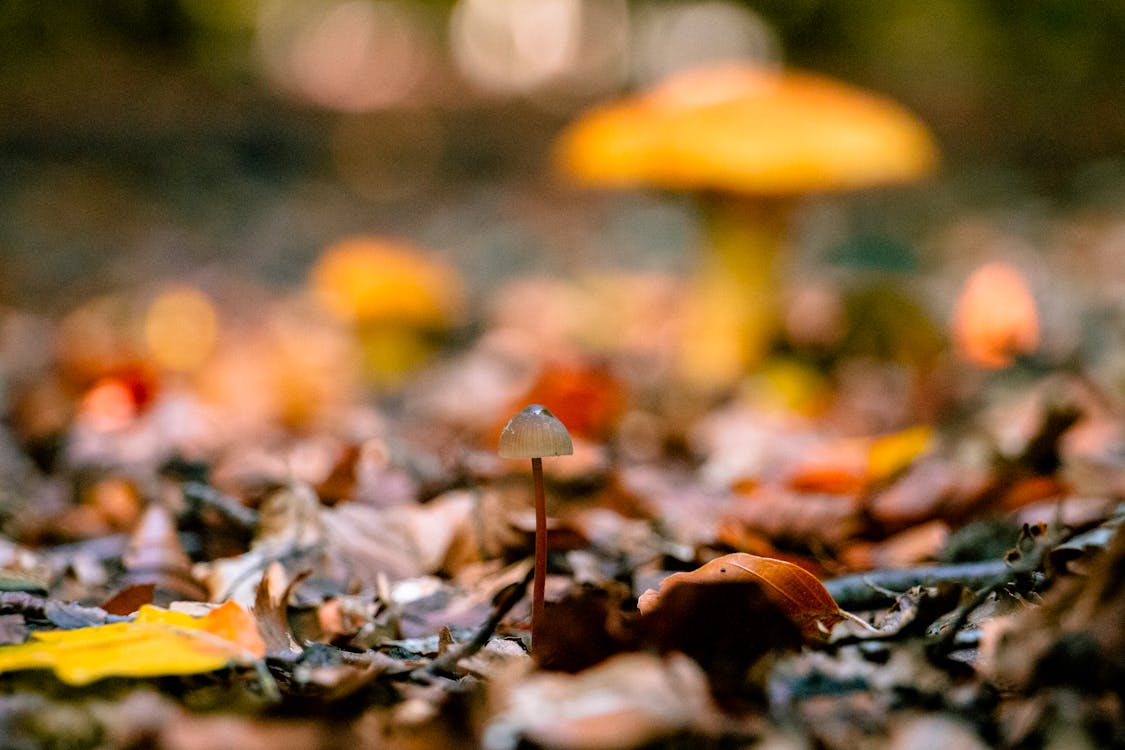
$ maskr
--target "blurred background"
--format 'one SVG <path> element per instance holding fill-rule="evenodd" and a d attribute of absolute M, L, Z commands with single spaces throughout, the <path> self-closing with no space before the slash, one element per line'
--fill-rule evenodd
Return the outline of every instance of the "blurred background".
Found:
<path fill-rule="evenodd" d="M 748 59 L 820 71 L 898 99 L 932 127 L 944 155 L 941 176 L 921 188 L 829 200 L 802 233 L 804 256 L 821 263 L 855 233 L 913 245 L 966 212 L 997 211 L 1019 237 L 1042 246 L 1042 222 L 1063 211 L 1120 216 L 1125 198 L 1125 63 L 1118 44 L 1125 35 L 1125 8 L 1114 2 L 943 0 L 934 3 L 789 0 L 784 2 L 565 0 L 108 0 L 104 2 L 7 0 L 0 10 L 0 303 L 57 312 L 81 297 L 206 267 L 278 284 L 298 283 L 327 244 L 345 235 L 364 231 L 404 238 L 448 256 L 478 292 L 508 273 L 589 265 L 676 267 L 694 229 L 688 207 L 676 200 L 641 193 L 593 196 L 563 188 L 548 167 L 550 145 L 559 128 L 588 106 L 709 59 Z"/>
<path fill-rule="evenodd" d="M 5 0 L 0 3 L 0 520 L 16 539 L 69 539 L 131 529 L 159 470 L 194 471 L 239 497 L 257 497 L 253 476 L 300 477 L 331 498 L 350 497 L 353 479 L 388 504 L 424 499 L 490 471 L 498 430 L 524 403 L 547 403 L 577 440 L 570 478 L 603 477 L 616 464 L 697 465 L 700 483 L 749 491 L 825 435 L 893 440 L 824 444 L 834 509 L 851 515 L 864 488 L 895 474 L 942 436 L 987 420 L 986 440 L 956 450 L 984 467 L 993 455 L 1020 456 L 1054 375 L 1070 373 L 1090 392 L 1089 466 L 1120 466 L 1125 359 L 1125 4 L 1112 0 L 889 0 L 876 4 L 847 0 Z M 717 202 L 674 191 L 592 189 L 567 182 L 553 156 L 561 132 L 585 112 L 699 65 L 722 60 L 816 72 L 897 101 L 929 127 L 941 158 L 935 174 L 910 184 L 800 196 L 782 222 L 777 201 L 749 211 L 783 245 L 777 277 L 751 271 L 761 294 L 730 294 L 739 326 L 749 319 L 747 299 L 770 298 L 753 357 L 728 345 L 737 338 L 682 311 L 721 299 L 692 284 L 723 227 Z M 815 516 L 810 534 L 846 526 Z M 754 234 L 729 214 L 735 240 Z"/>
<path fill-rule="evenodd" d="M 795 214 L 782 282 L 787 296 L 783 345 L 848 388 L 848 358 L 876 356 L 931 373 L 970 273 L 989 262 L 1006 264 L 976 295 L 976 329 L 1003 351 L 965 356 L 982 368 L 1010 365 L 1009 354 L 1038 351 L 1051 360 L 1118 350 L 1125 285 L 1125 63 L 1125 6 L 1117 2 L 891 1 L 872 6 L 852 0 L 636 0 L 106 0 L 102 2 L 9 0 L 0 6 L 0 381 L 17 398 L 12 418 L 21 434 L 57 434 L 75 398 L 111 427 L 145 405 L 166 377 L 194 376 L 199 388 L 252 413 L 263 392 L 293 391 L 261 409 L 299 425 L 336 393 L 352 394 L 350 372 L 380 387 L 402 382 L 441 345 L 468 341 L 491 325 L 515 325 L 542 343 L 553 325 L 586 347 L 638 351 L 665 326 L 669 296 L 660 283 L 589 282 L 626 272 L 684 277 L 702 242 L 698 207 L 684 196 L 641 190 L 595 191 L 568 185 L 551 166 L 552 147 L 561 129 L 585 110 L 703 63 L 730 60 L 816 71 L 896 99 L 930 126 L 942 155 L 938 175 L 915 185 L 808 197 Z M 510 287 L 511 280 L 533 275 L 581 281 L 579 288 Z M 994 297 L 1024 315 L 996 333 Z M 320 301 L 315 315 L 304 300 L 269 308 L 277 296 L 310 292 Z M 266 376 L 253 359 L 281 362 Z M 41 385 L 47 367 L 56 385 Z"/>

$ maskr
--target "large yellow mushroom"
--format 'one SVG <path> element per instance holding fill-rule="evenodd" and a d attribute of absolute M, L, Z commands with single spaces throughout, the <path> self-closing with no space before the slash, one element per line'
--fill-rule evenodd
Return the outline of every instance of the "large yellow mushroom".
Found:
<path fill-rule="evenodd" d="M 800 195 L 912 181 L 933 171 L 937 160 L 936 146 L 923 123 L 893 101 L 817 75 L 733 64 L 684 71 L 651 90 L 596 109 L 579 118 L 560 137 L 555 158 L 562 171 L 583 185 L 619 188 L 648 187 L 700 193 L 711 244 L 699 271 L 699 288 L 692 297 L 683 344 L 684 373 L 701 386 L 728 385 L 762 356 L 777 328 L 777 256 L 785 238 L 790 210 Z"/>

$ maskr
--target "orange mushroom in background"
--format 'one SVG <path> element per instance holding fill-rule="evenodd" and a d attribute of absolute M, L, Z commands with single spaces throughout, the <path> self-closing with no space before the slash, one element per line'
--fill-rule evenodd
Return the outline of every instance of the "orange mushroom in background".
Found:
<path fill-rule="evenodd" d="M 1039 323 L 1035 301 L 1023 276 L 1017 268 L 1002 262 L 990 262 L 976 269 L 967 280 L 960 294 L 953 313 L 952 334 L 956 351 L 964 359 L 982 368 L 997 369 L 1011 365 L 1017 356 L 1034 352 L 1039 342 Z"/>
<path fill-rule="evenodd" d="M 790 211 L 802 194 L 853 189 L 917 180 L 935 169 L 938 153 L 928 130 L 911 114 L 890 100 L 814 74 L 730 64 L 688 71 L 634 97 L 593 110 L 576 121 L 560 136 L 556 156 L 560 170 L 583 185 L 619 188 L 647 186 L 701 194 L 710 245 L 698 272 L 697 290 L 690 299 L 681 353 L 684 377 L 702 388 L 728 386 L 764 355 L 779 326 L 778 256 L 785 243 Z"/>
<path fill-rule="evenodd" d="M 424 363 L 436 348 L 437 339 L 460 320 L 463 304 L 463 289 L 456 272 L 433 255 L 404 243 L 364 235 L 342 240 L 326 249 L 311 271 L 310 285 L 316 298 L 336 318 L 354 325 L 362 348 L 367 375 L 376 385 L 393 387 Z"/>

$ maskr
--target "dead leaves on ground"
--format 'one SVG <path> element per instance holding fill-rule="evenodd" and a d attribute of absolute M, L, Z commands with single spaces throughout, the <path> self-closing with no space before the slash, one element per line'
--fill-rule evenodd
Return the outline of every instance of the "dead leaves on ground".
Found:
<path fill-rule="evenodd" d="M 538 670 L 525 649 L 526 604 L 516 603 L 470 648 L 497 610 L 496 595 L 526 578 L 530 536 L 522 519 L 530 499 L 525 475 L 511 471 L 474 442 L 492 428 L 487 399 L 459 398 L 476 419 L 452 417 L 421 438 L 405 439 L 400 425 L 368 413 L 348 426 L 353 435 L 299 437 L 214 459 L 195 483 L 222 496 L 227 508 L 190 499 L 175 479 L 135 478 L 119 467 L 91 477 L 84 500 L 107 519 L 123 497 L 121 519 L 139 519 L 133 537 L 93 556 L 9 549 L 12 569 L 46 564 L 45 590 L 90 591 L 116 613 L 128 616 L 150 597 L 225 601 L 154 621 L 151 606 L 127 621 L 75 611 L 0 610 L 0 666 L 44 670 L 75 686 L 104 678 L 215 673 L 218 682 L 252 664 L 278 681 L 280 705 L 347 711 L 382 700 L 395 727 L 462 721 L 458 729 L 499 748 L 531 743 L 563 747 L 627 746 L 673 736 L 770 738 L 763 715 L 791 717 L 825 747 L 846 747 L 857 716 L 891 743 L 908 743 L 937 731 L 973 733 L 957 721 L 943 728 L 907 719 L 890 705 L 939 705 L 965 716 L 984 688 L 957 704 L 971 669 L 942 652 L 937 659 L 925 646 L 956 625 L 965 592 L 956 587 L 925 587 L 905 593 L 894 607 L 870 615 L 878 632 L 828 637 L 847 618 L 817 579 L 842 568 L 875 568 L 933 560 L 967 521 L 995 511 L 1048 514 L 1063 497 L 1059 520 L 1093 525 L 1105 516 L 1121 474 L 1107 443 L 1120 435 L 1105 411 L 1083 400 L 1079 422 L 1061 420 L 1043 393 L 1025 421 L 999 417 L 973 440 L 926 425 L 863 433 L 761 410 L 744 398 L 690 425 L 662 414 L 615 369 L 587 361 L 528 364 L 525 372 L 503 347 L 491 364 L 515 368 L 496 404 L 531 388 L 568 401 L 589 439 L 580 447 L 590 458 L 548 472 L 552 520 L 549 624 L 536 647 Z M 1065 657 L 1120 651 L 1119 639 L 1063 620 L 1067 608 L 1100 620 L 1119 616 L 1106 585 L 1029 625 L 1014 609 L 1037 607 L 1038 586 L 1001 586 L 952 639 L 956 658 L 969 661 L 984 621 L 995 619 L 1051 633 L 1042 643 L 1010 635 L 978 674 L 1029 689 Z M 1009 662 L 1024 650 L 1036 654 L 1031 675 L 1015 675 Z M 1073 486 L 1101 494 L 1080 521 Z M 470 710 L 486 680 L 489 707 Z M 190 593 L 198 577 L 208 589 Z"/>

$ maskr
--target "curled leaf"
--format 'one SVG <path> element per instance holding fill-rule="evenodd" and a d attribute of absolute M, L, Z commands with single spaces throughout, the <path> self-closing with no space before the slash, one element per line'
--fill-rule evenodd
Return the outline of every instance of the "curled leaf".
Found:
<path fill-rule="evenodd" d="M 780 560 L 743 553 L 734 553 L 716 559 L 691 572 L 672 574 L 662 583 L 659 590 L 649 589 L 638 599 L 638 607 L 643 615 L 659 607 L 662 598 L 671 588 L 682 583 L 712 583 L 753 581 L 758 584 L 768 599 L 786 614 L 799 628 L 806 641 L 823 642 L 835 624 L 847 618 L 820 581 L 813 575 L 797 565 Z"/>

